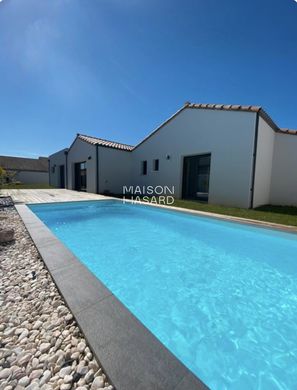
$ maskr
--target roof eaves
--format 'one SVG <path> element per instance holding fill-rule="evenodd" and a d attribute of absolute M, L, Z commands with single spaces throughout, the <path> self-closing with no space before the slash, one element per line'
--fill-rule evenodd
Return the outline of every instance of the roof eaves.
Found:
<path fill-rule="evenodd" d="M 278 132 L 284 134 L 297 135 L 297 130 L 285 128 L 280 128 Z"/>
<path fill-rule="evenodd" d="M 289 131 L 282 131 L 278 126 L 261 106 L 243 105 L 232 105 L 212 104 L 187 103 L 187 107 L 190 108 L 206 109 L 219 110 L 240 111 L 257 113 L 272 127 L 274 131 L 279 132 L 281 132 L 291 134 L 295 134 L 295 132 L 296 131 L 287 129 Z"/>
<path fill-rule="evenodd" d="M 263 119 L 272 127 L 274 131 L 278 132 L 280 130 L 276 123 L 273 121 L 271 117 L 267 114 L 265 110 L 261 108 L 259 111 L 259 114 L 262 118 Z"/>
<path fill-rule="evenodd" d="M 134 146 L 117 142 L 104 139 L 96 137 L 83 134 L 78 134 L 77 137 L 83 141 L 88 143 L 92 145 L 98 145 L 98 146 L 111 148 L 119 150 L 131 152 L 134 148 Z"/>
<path fill-rule="evenodd" d="M 219 110 L 240 111 L 255 112 L 259 112 L 262 108 L 259 106 L 243 105 L 239 105 L 213 104 L 193 103 L 187 103 L 186 106 L 187 108 L 206 109 Z"/>

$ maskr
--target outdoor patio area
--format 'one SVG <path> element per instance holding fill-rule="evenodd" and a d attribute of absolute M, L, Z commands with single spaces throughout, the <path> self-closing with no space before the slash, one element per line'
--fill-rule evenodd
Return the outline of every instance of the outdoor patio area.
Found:
<path fill-rule="evenodd" d="M 76 201 L 97 200 L 106 199 L 107 197 L 100 195 L 91 193 L 72 191 L 73 190 L 59 189 L 4 189 L 0 191 L 0 195 L 5 196 L 10 196 L 16 204 L 22 203 L 26 204 L 35 203 L 42 203 L 63 202 Z"/>

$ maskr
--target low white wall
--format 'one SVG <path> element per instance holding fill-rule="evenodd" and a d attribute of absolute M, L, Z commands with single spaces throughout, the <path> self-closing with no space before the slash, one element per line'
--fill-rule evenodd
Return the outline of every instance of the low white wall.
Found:
<path fill-rule="evenodd" d="M 18 171 L 15 177 L 14 176 L 14 180 L 19 181 L 22 183 L 29 184 L 49 184 L 49 176 L 48 172 L 30 171 Z"/>
<path fill-rule="evenodd" d="M 292 205 L 297 206 L 297 136 L 295 135 L 276 133 L 275 136 L 275 141 L 271 185 L 271 192 L 270 196 L 271 204 L 276 205 Z"/>
<path fill-rule="evenodd" d="M 258 127 L 258 138 L 257 149 L 256 162 L 255 173 L 254 192 L 254 196 L 253 207 L 256 207 L 270 203 L 271 183 L 272 171 L 272 167 L 274 148 L 275 132 L 272 127 L 270 127 L 260 116 Z"/>
<path fill-rule="evenodd" d="M 254 142 L 256 113 L 243 112 L 195 109 L 188 108 L 184 110 L 132 152 L 132 177 L 134 185 L 160 185 L 175 186 L 177 198 L 182 196 L 183 156 L 211 153 L 211 159 L 209 193 L 209 203 L 249 208 L 250 202 L 250 193 L 252 170 L 252 161 Z M 141 175 L 141 163 L 144 159 L 148 162 L 148 171 L 146 176 Z M 158 172 L 154 172 L 152 167 L 153 159 L 159 159 L 160 166 Z M 166 155 L 170 155 L 170 159 L 166 159 Z"/>
<path fill-rule="evenodd" d="M 75 189 L 75 163 L 86 162 L 87 176 L 87 192 L 96 193 L 96 147 L 78 138 L 74 142 L 68 152 L 68 189 Z"/>
<path fill-rule="evenodd" d="M 99 156 L 99 193 L 122 194 L 123 186 L 127 186 L 131 185 L 131 169 L 132 157 L 131 152 L 99 146 L 98 148 Z"/>

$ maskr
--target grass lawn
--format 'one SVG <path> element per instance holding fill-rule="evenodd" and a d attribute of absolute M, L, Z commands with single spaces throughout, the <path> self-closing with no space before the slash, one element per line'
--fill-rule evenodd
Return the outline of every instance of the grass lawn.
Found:
<path fill-rule="evenodd" d="M 243 218 L 258 220 L 268 222 L 276 223 L 286 225 L 297 226 L 297 207 L 281 206 L 262 206 L 254 210 L 221 206 L 217 205 L 213 205 L 191 201 L 182 200 L 176 199 L 174 205 L 172 206 L 188 209 L 220 214 L 233 216 Z"/>
<path fill-rule="evenodd" d="M 47 189 L 54 188 L 47 184 L 20 184 L 11 183 L 7 184 L 3 184 L 0 188 L 0 192 L 1 190 L 2 189 Z"/>

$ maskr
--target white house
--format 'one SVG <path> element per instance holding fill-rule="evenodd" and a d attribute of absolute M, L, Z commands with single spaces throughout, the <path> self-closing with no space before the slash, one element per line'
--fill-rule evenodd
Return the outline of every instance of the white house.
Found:
<path fill-rule="evenodd" d="M 124 186 L 174 186 L 176 198 L 194 199 L 216 204 L 247 208 L 251 208 L 266 204 L 283 205 L 297 205 L 297 131 L 279 128 L 261 107 L 253 106 L 198 104 L 187 103 L 137 145 L 132 146 L 79 134 L 70 147 L 50 156 L 50 184 L 57 186 L 97 193 L 121 194 Z"/>

